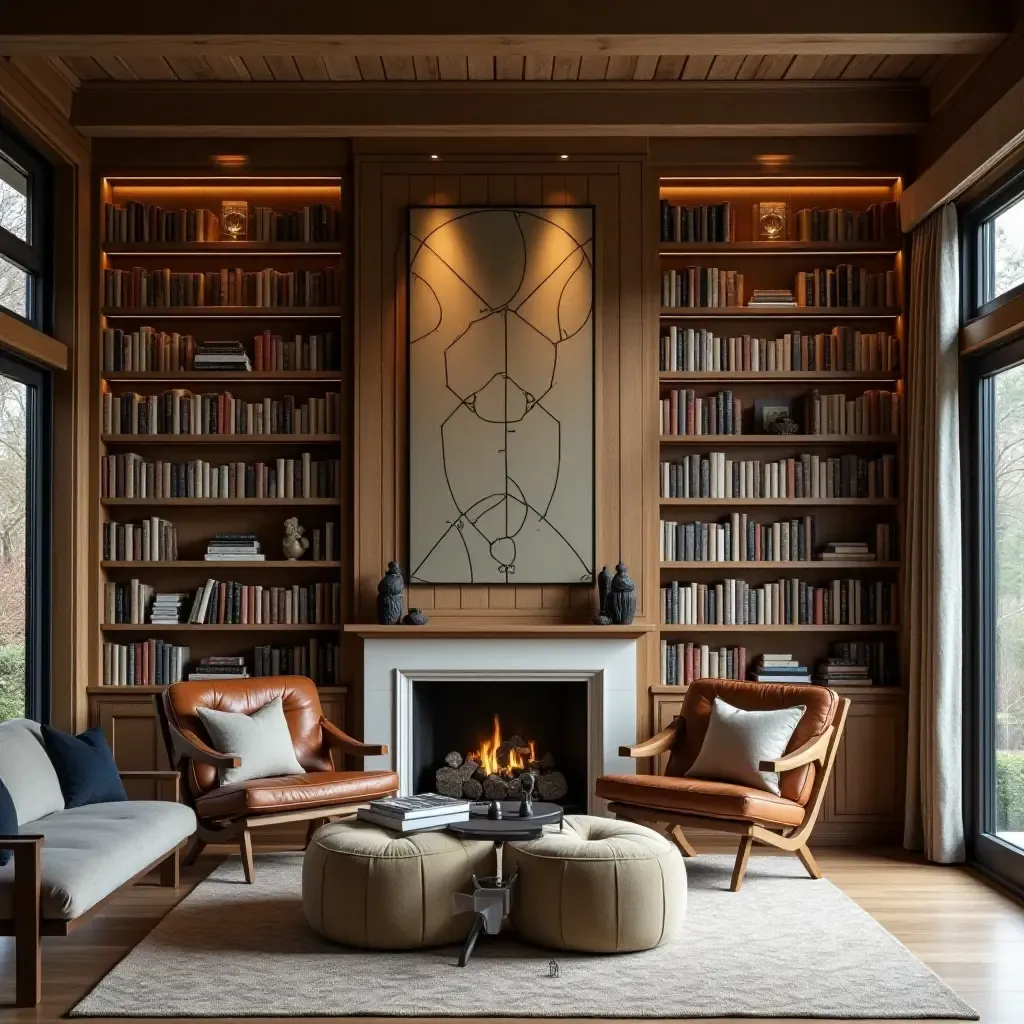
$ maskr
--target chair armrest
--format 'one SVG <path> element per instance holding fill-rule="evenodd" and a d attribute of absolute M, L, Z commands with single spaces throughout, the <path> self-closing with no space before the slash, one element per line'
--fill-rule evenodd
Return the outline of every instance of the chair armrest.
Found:
<path fill-rule="evenodd" d="M 361 742 L 350 736 L 323 716 L 320 717 L 320 724 L 324 738 L 328 745 L 342 750 L 347 753 L 360 756 L 375 756 L 388 753 L 388 746 L 380 744 L 369 744 Z"/>
<path fill-rule="evenodd" d="M 4 835 L 0 834 L 0 849 L 16 850 L 20 847 L 41 846 L 44 840 L 44 836 L 40 834 L 30 834 Z"/>
<path fill-rule="evenodd" d="M 633 758 L 643 758 L 656 756 L 669 750 L 674 746 L 680 731 L 684 725 L 682 718 L 676 718 L 671 724 L 649 739 L 637 745 L 619 747 L 619 756 Z"/>
<path fill-rule="evenodd" d="M 781 772 L 804 766 L 813 762 L 823 763 L 835 728 L 829 725 L 822 734 L 804 744 L 792 752 L 774 760 L 762 760 L 759 764 L 759 771 Z"/>
<path fill-rule="evenodd" d="M 168 729 L 176 756 L 184 756 L 196 761 L 220 768 L 233 768 L 241 766 L 241 758 L 233 754 L 215 751 L 197 737 L 187 737 L 172 724 L 168 723 Z"/>
<path fill-rule="evenodd" d="M 157 782 L 169 782 L 173 784 L 173 802 L 180 802 L 180 783 L 181 773 L 173 770 L 136 770 L 118 771 L 122 780 L 143 779 L 153 780 Z"/>

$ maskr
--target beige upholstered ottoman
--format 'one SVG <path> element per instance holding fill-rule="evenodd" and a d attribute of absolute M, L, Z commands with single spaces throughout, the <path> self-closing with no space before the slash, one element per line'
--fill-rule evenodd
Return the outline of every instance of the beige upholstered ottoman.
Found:
<path fill-rule="evenodd" d="M 513 898 L 512 920 L 520 934 L 529 941 L 552 948 L 588 952 L 623 952 L 650 949 L 675 937 L 681 929 L 686 909 L 686 873 L 682 856 L 672 843 L 651 829 L 629 822 L 589 816 L 566 816 L 562 832 L 550 831 L 539 839 L 506 847 L 507 871 L 519 870 Z"/>
<path fill-rule="evenodd" d="M 464 841 L 443 832 L 424 832 L 406 837 L 363 821 L 327 823 L 315 833 L 306 851 L 303 865 L 302 898 L 305 915 L 312 928 L 328 939 L 348 945 L 374 949 L 407 949 L 455 943 L 464 940 L 473 922 L 472 915 L 452 916 L 452 893 L 471 889 L 471 874 L 492 875 L 495 869 L 495 855 L 492 843 Z"/>

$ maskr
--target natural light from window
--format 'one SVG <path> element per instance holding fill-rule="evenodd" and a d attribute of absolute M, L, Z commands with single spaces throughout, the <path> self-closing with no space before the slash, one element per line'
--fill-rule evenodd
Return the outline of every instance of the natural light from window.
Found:
<path fill-rule="evenodd" d="M 993 219 L 994 237 L 993 294 L 988 298 L 994 298 L 1024 283 L 1024 196 Z"/>

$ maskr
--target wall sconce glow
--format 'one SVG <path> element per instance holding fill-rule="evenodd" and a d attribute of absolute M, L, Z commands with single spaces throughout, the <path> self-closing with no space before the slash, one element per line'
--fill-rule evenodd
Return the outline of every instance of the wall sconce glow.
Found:
<path fill-rule="evenodd" d="M 237 171 L 246 167 L 249 162 L 248 156 L 243 154 L 217 154 L 212 157 L 212 162 L 218 169 L 226 171 Z"/>
<path fill-rule="evenodd" d="M 565 160 L 569 159 L 569 154 L 564 153 L 560 155 L 560 159 Z"/>
<path fill-rule="evenodd" d="M 430 154 L 430 159 L 434 160 L 438 160 L 440 155 L 436 154 Z"/>
<path fill-rule="evenodd" d="M 755 157 L 756 162 L 766 171 L 771 172 L 781 171 L 784 167 L 793 162 L 793 157 L 789 154 L 769 154 L 760 154 Z"/>

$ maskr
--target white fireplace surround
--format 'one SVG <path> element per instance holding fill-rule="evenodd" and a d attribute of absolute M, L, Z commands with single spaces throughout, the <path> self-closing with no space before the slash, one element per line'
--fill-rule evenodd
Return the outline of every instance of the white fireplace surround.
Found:
<path fill-rule="evenodd" d="M 367 769 L 389 769 L 398 771 L 402 795 L 410 792 L 413 770 L 413 689 L 416 681 L 477 681 L 484 686 L 519 680 L 540 680 L 554 684 L 583 680 L 587 685 L 588 813 L 604 813 L 604 802 L 593 796 L 595 780 L 602 774 L 634 774 L 635 761 L 618 755 L 618 746 L 636 743 L 636 638 L 598 637 L 524 639 L 410 636 L 406 634 L 394 637 L 366 636 L 364 647 L 364 705 L 363 738 L 368 742 L 383 742 L 389 747 L 389 754 L 365 759 Z"/>

